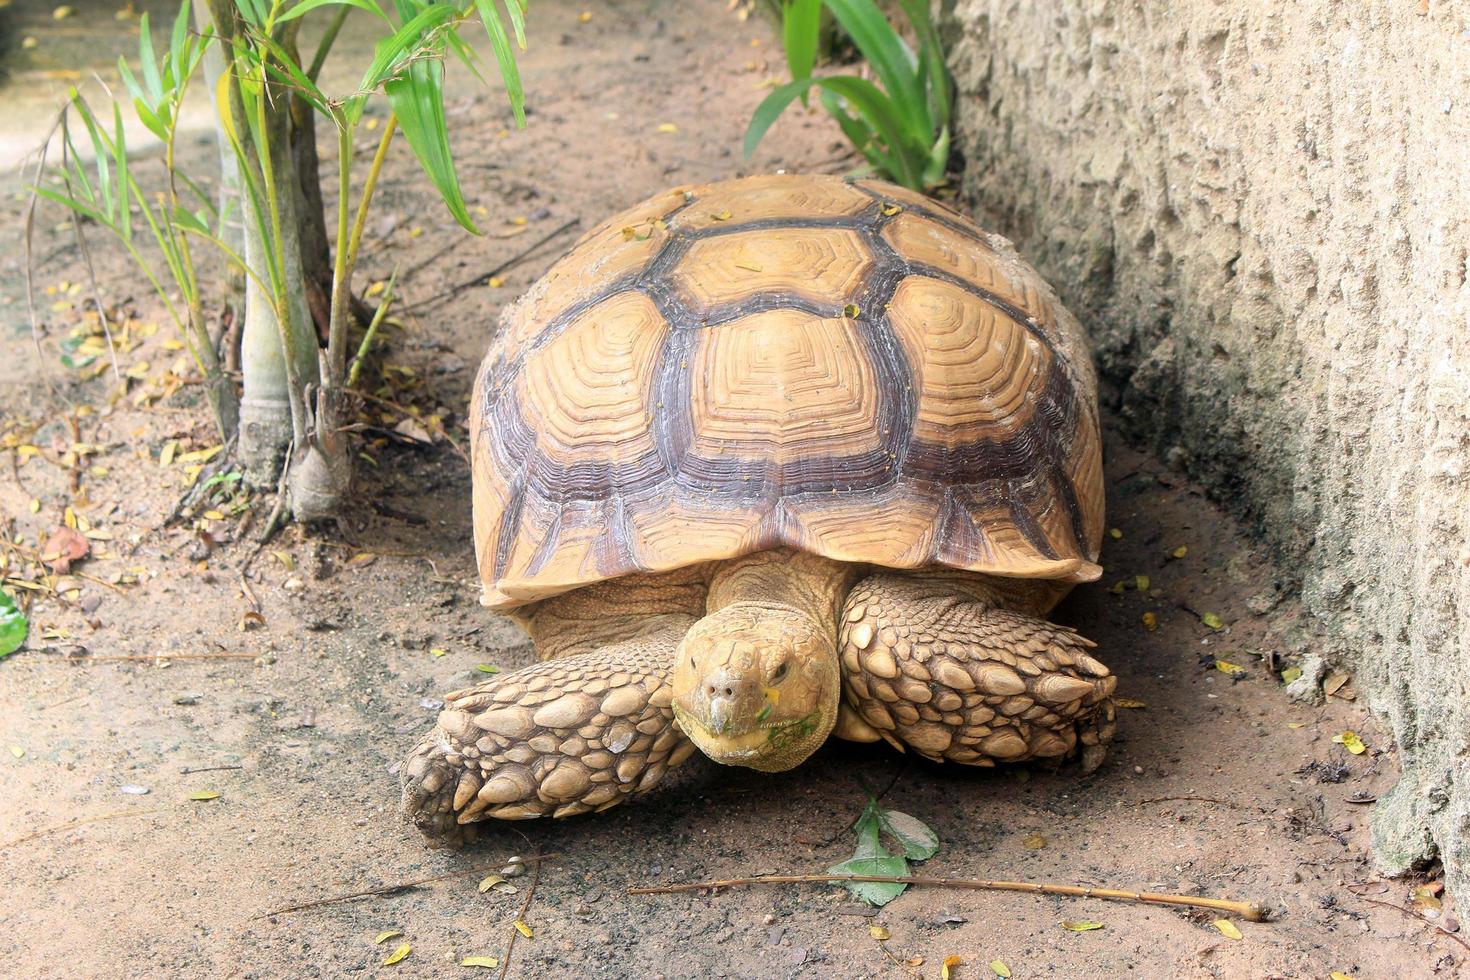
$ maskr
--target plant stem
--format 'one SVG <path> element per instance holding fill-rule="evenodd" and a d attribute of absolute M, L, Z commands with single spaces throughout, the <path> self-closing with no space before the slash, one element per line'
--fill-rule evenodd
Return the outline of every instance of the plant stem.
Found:
<path fill-rule="evenodd" d="M 355 388 L 364 362 L 384 318 L 394 298 L 394 288 L 397 274 L 396 269 L 388 283 L 381 301 L 374 314 L 348 370 L 345 388 L 350 389 Z"/>
<path fill-rule="evenodd" d="M 1259 903 L 1056 884 L 1013 881 L 934 878 L 907 876 L 835 875 L 768 875 L 764 876 L 626 889 L 628 895 L 667 894 L 746 885 L 839 882 L 895 883 L 956 889 L 1009 891 L 1201 908 L 1230 913 L 1250 921 L 1266 921 L 1267 913 Z"/>

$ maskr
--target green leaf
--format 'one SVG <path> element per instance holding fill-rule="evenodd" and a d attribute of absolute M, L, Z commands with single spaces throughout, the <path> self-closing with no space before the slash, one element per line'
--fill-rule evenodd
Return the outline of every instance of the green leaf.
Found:
<path fill-rule="evenodd" d="M 822 0 L 786 0 L 783 16 L 783 40 L 789 69 L 794 80 L 803 80 L 810 77 L 818 54 Z"/>
<path fill-rule="evenodd" d="M 915 817 L 898 811 L 880 810 L 878 814 L 878 820 L 882 829 L 897 841 L 902 846 L 905 857 L 911 860 L 925 860 L 933 856 L 939 848 L 939 838 L 933 830 Z"/>
<path fill-rule="evenodd" d="M 827 873 L 837 875 L 905 876 L 909 873 L 907 863 L 903 857 L 892 855 L 883 855 L 874 857 L 855 857 L 829 868 Z M 855 897 L 880 908 L 900 895 L 908 886 L 902 883 L 861 882 L 848 882 L 842 883 Z"/>
<path fill-rule="evenodd" d="M 510 42 L 493 0 L 475 0 L 476 8 L 479 12 L 498 63 L 517 126 L 525 126 L 524 90 Z M 523 25 L 517 28 L 518 39 L 524 48 Z M 509 0 L 510 5 L 517 0 Z"/>
<path fill-rule="evenodd" d="M 330 5 L 346 5 L 358 8 L 374 14 L 391 25 L 391 21 L 379 6 L 371 0 L 299 0 L 301 1 L 277 18 L 277 24 L 298 18 L 311 11 L 320 7 Z"/>
<path fill-rule="evenodd" d="M 29 625 L 27 619 L 20 611 L 9 593 L 0 590 L 0 657 L 5 657 L 22 647 L 27 639 Z"/>
<path fill-rule="evenodd" d="M 803 95 L 816 83 L 815 79 L 805 78 L 790 82 L 775 89 L 761 102 L 753 114 L 745 135 L 743 145 L 744 156 L 748 161 L 765 134 L 791 102 Z"/>
<path fill-rule="evenodd" d="M 839 24 L 846 30 L 879 77 L 887 94 L 896 106 L 898 117 L 928 142 L 934 130 L 926 96 L 920 86 L 916 59 L 912 51 L 872 0 L 825 0 Z"/>
<path fill-rule="evenodd" d="M 405 76 L 386 83 L 385 90 L 404 134 L 425 172 L 434 183 L 451 214 L 462 227 L 474 234 L 480 234 L 470 216 L 464 201 L 450 150 L 443 100 L 443 64 L 439 59 L 425 60 L 412 61 Z"/>

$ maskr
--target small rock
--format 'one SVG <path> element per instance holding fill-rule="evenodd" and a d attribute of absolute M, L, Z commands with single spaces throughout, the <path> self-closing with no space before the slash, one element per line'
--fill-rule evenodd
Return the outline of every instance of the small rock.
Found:
<path fill-rule="evenodd" d="M 508 864 L 500 870 L 499 874 L 506 878 L 512 878 L 521 876 L 526 873 L 526 869 L 524 865 L 520 864 Z"/>
<path fill-rule="evenodd" d="M 584 901 L 579 901 L 573 910 L 574 914 L 580 917 L 587 917 L 592 915 L 593 909 Z"/>
<path fill-rule="evenodd" d="M 136 795 L 140 796 L 149 794 L 151 788 L 136 784 L 125 784 L 120 787 L 120 792 L 129 795 Z"/>
<path fill-rule="evenodd" d="M 173 704 L 184 706 L 192 706 L 199 702 L 201 695 L 194 693 L 187 693 L 178 695 L 173 698 Z"/>
<path fill-rule="evenodd" d="M 1247 598 L 1246 605 L 1251 612 L 1258 615 L 1264 615 L 1270 612 L 1279 603 L 1279 598 L 1274 591 L 1261 591 Z"/>
<path fill-rule="evenodd" d="M 419 703 L 419 707 L 426 710 L 437 711 L 443 709 L 445 703 L 442 699 L 429 697 L 424 697 Z"/>
<path fill-rule="evenodd" d="M 305 582 L 298 577 L 293 576 L 283 583 L 283 589 L 289 593 L 298 594 L 305 590 Z"/>

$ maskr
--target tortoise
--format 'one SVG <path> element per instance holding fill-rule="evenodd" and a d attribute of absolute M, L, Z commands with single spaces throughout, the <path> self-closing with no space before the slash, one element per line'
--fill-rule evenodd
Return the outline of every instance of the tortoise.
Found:
<path fill-rule="evenodd" d="M 832 734 L 973 766 L 1080 755 L 1084 771 L 1097 768 L 1113 730 L 1115 677 L 1088 652 L 1092 642 L 1044 617 L 1073 584 L 1097 579 L 1104 493 L 1095 380 L 1081 327 L 1009 243 L 937 201 L 880 181 L 773 174 L 684 187 L 654 196 L 591 231 L 509 310 L 476 379 L 471 412 L 474 535 L 484 603 L 524 625 L 542 662 L 448 695 L 436 725 L 401 765 L 404 811 L 428 837 L 458 843 L 478 820 L 564 816 L 608 808 L 650 788 L 697 749 L 717 762 L 776 772 L 797 766 Z"/>

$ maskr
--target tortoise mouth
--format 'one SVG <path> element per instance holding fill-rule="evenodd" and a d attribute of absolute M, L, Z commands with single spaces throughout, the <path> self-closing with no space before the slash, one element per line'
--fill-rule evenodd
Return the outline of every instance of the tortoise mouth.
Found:
<path fill-rule="evenodd" d="M 682 729 L 707 757 L 720 764 L 737 765 L 764 771 L 782 771 L 792 768 L 810 755 L 826 739 L 822 729 L 822 711 L 814 710 L 796 719 L 782 720 L 763 720 L 754 727 L 735 733 L 727 727 L 718 733 L 702 718 L 683 709 L 676 700 L 673 705 L 675 716 Z"/>

